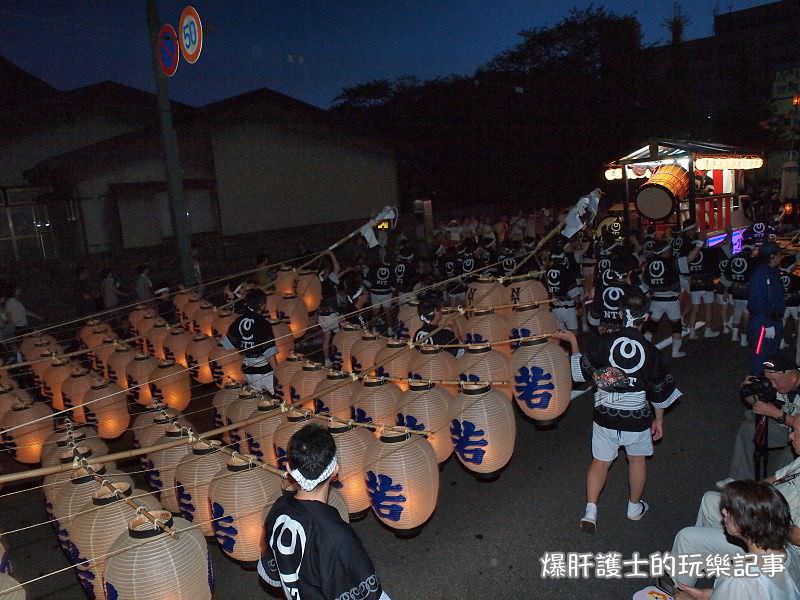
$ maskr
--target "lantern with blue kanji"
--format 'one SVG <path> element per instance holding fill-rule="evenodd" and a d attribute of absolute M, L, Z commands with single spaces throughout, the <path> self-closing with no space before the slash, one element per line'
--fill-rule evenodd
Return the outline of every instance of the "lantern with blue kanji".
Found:
<path fill-rule="evenodd" d="M 153 402 L 153 396 L 149 381 L 150 373 L 154 371 L 158 366 L 158 361 L 153 357 L 145 354 L 137 353 L 132 361 L 126 367 L 127 386 L 128 396 L 131 401 L 134 401 L 144 406 L 150 406 Z"/>
<path fill-rule="evenodd" d="M 136 325 L 136 332 L 134 335 L 139 337 L 134 342 L 141 352 L 147 352 L 147 340 L 146 336 L 150 334 L 156 326 L 158 324 L 163 320 L 158 316 L 156 312 L 149 311 L 140 319 Z"/>
<path fill-rule="evenodd" d="M 164 508 L 175 514 L 179 514 L 180 510 L 175 487 L 175 470 L 177 465 L 184 456 L 191 453 L 191 445 L 187 443 L 170 448 L 149 453 L 147 456 L 152 465 L 152 469 L 147 475 L 149 484 Z M 170 425 L 162 437 L 155 441 L 155 445 L 171 442 L 188 437 L 186 432 L 176 425 Z"/>
<path fill-rule="evenodd" d="M 326 379 L 328 370 L 324 369 L 322 364 L 311 361 L 306 361 L 302 366 L 300 370 L 293 375 L 289 383 L 289 401 L 294 404 L 298 404 L 302 399 L 302 408 L 313 410 L 314 408 L 313 394 L 317 384 Z"/>
<path fill-rule="evenodd" d="M 313 418 L 309 415 L 290 409 L 276 429 L 273 435 L 273 448 L 278 468 L 286 469 L 288 442 L 292 435 L 306 425 Z"/>
<path fill-rule="evenodd" d="M 127 372 L 127 368 L 133 361 L 137 354 L 132 347 L 120 344 L 115 348 L 113 353 L 109 356 L 106 364 L 107 370 L 107 374 L 109 381 L 117 384 L 126 391 L 128 387 Z"/>
<path fill-rule="evenodd" d="M 216 340 L 216 345 L 209 354 L 209 363 L 214 382 L 220 389 L 224 388 L 226 384 L 232 381 L 243 383 L 245 382 L 245 377 L 242 370 L 243 366 L 243 358 L 241 352 L 234 350 L 226 349 L 220 340 Z"/>
<path fill-rule="evenodd" d="M 294 349 L 294 342 L 295 338 L 291 329 L 289 320 L 284 319 L 282 320 L 270 320 L 277 352 L 275 355 L 275 360 L 279 364 L 287 359 L 292 353 Z"/>
<path fill-rule="evenodd" d="M 314 404 L 314 412 L 349 420 L 351 413 L 351 404 L 352 392 L 355 385 L 352 381 L 349 374 L 337 371 L 328 371 L 325 378 L 318 382 L 313 392 Z"/>
<path fill-rule="evenodd" d="M 308 324 L 309 317 L 305 304 L 301 298 L 294 294 L 283 294 L 277 303 L 277 320 L 288 320 L 291 331 L 295 339 L 300 339 L 305 335 Z"/>
<path fill-rule="evenodd" d="M 274 370 L 274 393 L 277 398 L 285 402 L 290 402 L 291 398 L 290 393 L 291 389 L 290 382 L 294 375 L 299 372 L 306 360 L 302 354 L 291 353 L 284 361 L 280 362 Z"/>
<path fill-rule="evenodd" d="M 186 348 L 193 338 L 193 334 L 187 330 L 177 327 L 172 329 L 166 338 L 163 343 L 166 360 L 171 360 L 184 367 L 188 367 L 188 363 L 186 357 Z"/>
<path fill-rule="evenodd" d="M 505 296 L 503 300 L 503 304 L 513 305 L 515 308 L 522 305 L 529 305 L 534 303 L 548 300 L 549 295 L 544 285 L 537 279 L 535 275 L 528 275 L 512 282 L 504 288 Z M 541 306 L 548 307 L 547 303 Z"/>
<path fill-rule="evenodd" d="M 513 353 L 511 363 L 514 397 L 519 407 L 527 416 L 544 424 L 548 424 L 562 415 L 569 405 L 571 397 L 572 383 L 570 361 L 566 351 L 557 342 L 541 339 L 522 343 Z"/>
<path fill-rule="evenodd" d="M 191 401 L 191 381 L 188 369 L 170 360 L 159 362 L 156 368 L 151 371 L 148 378 L 153 399 L 162 402 L 168 406 L 180 411 L 184 411 Z"/>
<path fill-rule="evenodd" d="M 508 334 L 509 326 L 506 318 L 492 310 L 485 309 L 466 313 L 463 318 L 459 320 L 459 328 L 462 341 L 466 344 L 494 344 L 494 349 L 510 356 L 511 350 L 508 343 L 503 343 L 508 340 Z"/>
<path fill-rule="evenodd" d="M 65 409 L 62 392 L 62 386 L 65 380 L 71 375 L 75 365 L 64 359 L 56 357 L 51 362 L 49 366 L 44 372 L 42 378 L 46 395 L 50 400 L 53 408 L 58 411 Z"/>
<path fill-rule="evenodd" d="M 414 351 L 404 340 L 388 340 L 383 348 L 379 350 L 374 359 L 375 365 L 378 365 L 375 370 L 375 375 L 381 377 L 388 377 L 403 391 L 408 390 L 408 381 L 409 365 L 414 355 Z"/>
<path fill-rule="evenodd" d="M 415 334 L 422 326 L 422 322 L 419 317 L 418 311 L 419 305 L 419 301 L 413 300 L 400 305 L 395 326 L 393 332 L 395 337 L 399 339 L 413 339 Z"/>
<path fill-rule="evenodd" d="M 494 310 L 495 308 L 505 304 L 505 288 L 493 277 L 481 275 L 476 279 L 468 283 L 465 296 L 465 302 L 466 308 L 475 310 L 482 309 Z"/>
<path fill-rule="evenodd" d="M 213 337 L 213 324 L 216 317 L 217 309 L 214 305 L 206 301 L 201 301 L 200 309 L 195 315 L 192 322 L 192 328 L 196 335 L 201 334 L 207 337 Z"/>
<path fill-rule="evenodd" d="M 220 450 L 221 443 L 217 440 L 199 441 L 192 445 L 192 451 L 181 458 L 175 470 L 175 476 L 176 494 L 180 510 L 181 517 L 197 526 L 204 535 L 209 537 L 214 535 L 210 506 L 209 493 L 209 486 L 212 479 L 226 464 L 228 456 Z"/>
<path fill-rule="evenodd" d="M 426 436 L 436 454 L 437 462 L 442 463 L 451 455 L 452 451 L 448 430 L 451 419 L 450 408 L 451 395 L 443 388 L 427 382 L 411 381 L 409 390 L 401 394 L 398 401 L 397 416 L 396 424 L 401 427 L 406 427 L 412 430 L 432 432 Z"/>
<path fill-rule="evenodd" d="M 243 384 L 236 381 L 228 381 L 224 387 L 213 396 L 212 403 L 212 409 L 213 427 L 218 428 L 226 426 L 225 415 L 230 404 L 238 400 Z M 229 432 L 224 432 L 221 437 L 227 445 L 230 441 Z"/>
<path fill-rule="evenodd" d="M 508 339 L 515 340 L 554 333 L 557 329 L 555 321 L 548 304 L 542 305 L 521 305 L 514 308 L 511 315 L 508 320 L 509 328 L 508 335 Z M 520 345 L 521 341 L 513 341 L 508 345 L 512 352 Z"/>
<path fill-rule="evenodd" d="M 340 330 L 333 335 L 329 350 L 330 354 L 329 359 L 333 368 L 348 372 L 352 372 L 351 357 L 351 350 L 354 343 L 360 339 L 363 331 L 359 326 L 348 323 L 344 323 L 340 326 Z"/>
<path fill-rule="evenodd" d="M 278 466 L 274 448 L 274 434 L 277 429 L 285 420 L 277 401 L 268 398 L 264 398 L 258 401 L 257 407 L 247 418 L 266 416 L 263 420 L 259 421 L 244 428 L 244 434 L 246 441 L 246 448 L 249 448 L 249 453 L 260 460 L 274 466 Z"/>
<path fill-rule="evenodd" d="M 371 423 L 388 426 L 394 425 L 397 413 L 399 399 L 402 392 L 398 386 L 384 379 L 373 376 L 366 376 L 361 381 L 356 383 L 352 386 L 351 417 L 354 421 L 361 423 Z M 375 435 L 380 435 L 380 431 L 376 428 Z"/>
<path fill-rule="evenodd" d="M 150 332 L 145 338 L 146 353 L 158 360 L 166 360 L 166 352 L 164 344 L 172 329 L 165 320 L 159 318 Z"/>
<path fill-rule="evenodd" d="M 385 339 L 371 332 L 364 332 L 359 340 L 353 343 L 350 353 L 351 359 L 351 368 L 352 372 L 364 374 L 373 372 L 375 365 L 375 358 L 379 351 L 385 347 L 386 343 Z"/>
<path fill-rule="evenodd" d="M 466 348 L 464 354 L 455 361 L 460 381 L 465 382 L 488 382 L 494 384 L 496 388 L 501 390 L 510 400 L 512 396 L 511 389 L 511 374 L 509 358 L 504 354 L 497 351 L 487 344 L 473 345 Z M 506 382 L 501 387 L 494 382 Z"/>
<path fill-rule="evenodd" d="M 331 483 L 331 489 L 337 489 L 341 494 L 347 507 L 347 511 L 352 519 L 360 519 L 370 507 L 370 501 L 364 477 L 365 467 L 365 460 L 367 449 L 378 443 L 376 439 L 368 429 L 346 424 L 330 424 L 329 430 L 336 444 L 336 453 L 339 470 L 337 478 Z"/>
<path fill-rule="evenodd" d="M 65 409 L 71 409 L 71 417 L 73 421 L 80 423 L 86 423 L 87 421 L 82 405 L 84 396 L 89 390 L 94 383 L 101 380 L 99 374 L 80 367 L 75 367 L 69 377 L 65 379 L 62 385 L 61 391 Z"/>
<path fill-rule="evenodd" d="M 189 371 L 192 379 L 198 383 L 203 384 L 213 383 L 213 377 L 209 360 L 210 353 L 216 346 L 216 340 L 202 334 L 196 334 L 186 348 L 186 355 Z"/>
<path fill-rule="evenodd" d="M 452 355 L 444 349 L 434 346 L 423 345 L 416 348 L 416 352 L 409 365 L 409 379 L 434 382 L 447 381 L 458 381 L 458 375 L 455 359 Z M 454 396 L 457 390 L 455 385 L 443 385 Z"/>
<path fill-rule="evenodd" d="M 194 329 L 194 319 L 200 310 L 202 305 L 202 302 L 199 296 L 192 294 L 182 310 L 182 314 L 181 323 L 186 331 L 192 334 L 196 333 Z"/>
<path fill-rule="evenodd" d="M 226 425 L 231 425 L 245 420 L 257 409 L 259 401 L 264 397 L 249 386 L 244 386 L 239 391 L 239 395 L 237 399 L 229 404 L 225 412 L 225 421 Z M 238 452 L 245 452 L 247 449 L 244 428 L 236 428 L 229 431 L 228 434 L 231 447 Z"/>
<path fill-rule="evenodd" d="M 225 336 L 231 324 L 237 320 L 240 315 L 230 310 L 221 310 L 216 313 L 212 325 L 212 334 L 216 337 Z"/>
<path fill-rule="evenodd" d="M 87 423 L 96 427 L 98 436 L 104 439 L 114 439 L 122 435 L 127 429 L 130 423 L 130 415 L 128 411 L 126 392 L 116 384 L 104 381 L 100 381 L 93 384 L 83 397 L 83 408 Z"/>
<path fill-rule="evenodd" d="M 46 405 L 42 403 L 22 401 L 17 401 L 5 415 L 0 422 L 0 429 L 5 450 L 18 462 L 26 464 L 34 464 L 40 462 L 44 441 L 53 430 L 53 423 L 50 417 L 52 410 Z"/>

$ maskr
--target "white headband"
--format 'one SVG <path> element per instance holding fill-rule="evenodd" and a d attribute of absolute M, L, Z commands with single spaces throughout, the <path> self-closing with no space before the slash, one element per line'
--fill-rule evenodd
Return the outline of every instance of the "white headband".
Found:
<path fill-rule="evenodd" d="M 298 469 L 292 469 L 290 472 L 291 475 L 301 488 L 306 491 L 311 491 L 321 483 L 330 477 L 333 473 L 337 465 L 337 460 L 335 455 L 330 463 L 316 479 L 310 480 L 304 477 Z"/>

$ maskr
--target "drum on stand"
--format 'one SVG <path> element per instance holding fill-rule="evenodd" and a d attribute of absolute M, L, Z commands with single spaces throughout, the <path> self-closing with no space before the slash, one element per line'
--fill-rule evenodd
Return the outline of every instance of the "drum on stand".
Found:
<path fill-rule="evenodd" d="M 649 180 L 643 184 L 637 193 L 635 203 L 638 213 L 651 220 L 663 220 L 670 216 L 677 208 L 678 202 L 689 190 L 689 174 L 680 165 L 662 165 Z"/>

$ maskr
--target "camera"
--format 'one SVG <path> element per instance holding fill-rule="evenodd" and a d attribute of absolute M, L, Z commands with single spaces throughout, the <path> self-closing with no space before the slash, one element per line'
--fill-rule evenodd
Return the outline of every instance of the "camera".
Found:
<path fill-rule="evenodd" d="M 752 377 L 747 383 L 741 385 L 740 393 L 743 400 L 752 406 L 753 401 L 751 398 L 772 404 L 778 408 L 782 408 L 784 404 L 783 400 L 778 399 L 776 390 L 772 387 L 771 382 L 764 376 Z"/>

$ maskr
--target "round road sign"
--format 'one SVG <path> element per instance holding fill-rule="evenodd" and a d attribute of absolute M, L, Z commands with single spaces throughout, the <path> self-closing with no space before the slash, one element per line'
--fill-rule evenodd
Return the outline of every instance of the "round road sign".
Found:
<path fill-rule="evenodd" d="M 203 34 L 201 21 L 198 12 L 191 6 L 186 6 L 182 12 L 179 20 L 180 42 L 180 50 L 187 63 L 195 63 L 201 54 L 203 42 Z"/>
<path fill-rule="evenodd" d="M 180 58 L 180 54 L 178 38 L 174 28 L 169 24 L 164 24 L 161 29 L 158 36 L 158 41 L 157 54 L 160 66 L 165 75 L 171 77 L 176 73 Z"/>

